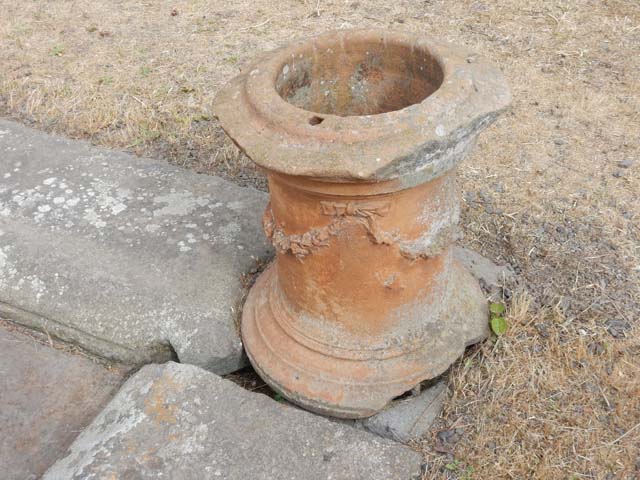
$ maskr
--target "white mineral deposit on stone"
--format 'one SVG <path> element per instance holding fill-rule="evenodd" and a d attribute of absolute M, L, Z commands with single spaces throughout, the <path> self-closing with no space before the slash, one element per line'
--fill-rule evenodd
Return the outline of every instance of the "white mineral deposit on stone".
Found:
<path fill-rule="evenodd" d="M 219 238 L 224 244 L 228 244 L 232 243 L 237 235 L 241 233 L 241 227 L 236 223 L 229 223 L 220 227 L 219 226 L 217 233 L 219 234 Z"/>
<path fill-rule="evenodd" d="M 186 236 L 187 242 L 190 243 L 196 243 L 197 241 L 195 238 L 193 233 L 187 233 Z"/>
<path fill-rule="evenodd" d="M 40 299 L 47 291 L 45 284 L 39 279 L 39 278 L 35 277 L 31 279 L 31 288 L 34 292 L 36 295 L 36 301 L 39 301 Z"/>
<path fill-rule="evenodd" d="M 85 214 L 82 218 L 85 220 L 96 228 L 100 229 L 106 226 L 106 222 L 102 220 L 92 207 L 89 209 L 85 209 Z"/>
<path fill-rule="evenodd" d="M 6 276 L 8 268 L 8 258 L 7 254 L 4 249 L 0 249 L 0 287 L 6 287 Z"/>
<path fill-rule="evenodd" d="M 118 203 L 111 208 L 111 211 L 113 215 L 117 215 L 127 209 L 127 207 L 126 205 L 122 203 Z"/>
<path fill-rule="evenodd" d="M 227 203 L 227 207 L 235 211 L 242 211 L 244 207 L 243 202 L 239 201 L 234 201 Z"/>
<path fill-rule="evenodd" d="M 200 206 L 205 206 L 209 203 L 208 199 L 201 197 L 194 197 L 192 193 L 188 192 L 174 192 L 166 195 L 156 196 L 153 200 L 153 204 L 158 204 L 165 203 L 165 206 L 154 211 L 153 216 L 172 215 L 177 215 L 182 216 L 190 214 Z"/>

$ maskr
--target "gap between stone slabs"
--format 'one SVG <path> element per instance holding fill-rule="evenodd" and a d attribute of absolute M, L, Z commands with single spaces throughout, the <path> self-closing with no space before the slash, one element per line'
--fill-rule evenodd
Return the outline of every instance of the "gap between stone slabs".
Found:
<path fill-rule="evenodd" d="M 45 336 L 7 322 L 0 319 L 0 429 L 0 463 L 3 479 L 37 479 L 62 455 L 78 434 L 93 418 L 117 391 L 127 372 L 116 368 L 108 369 L 88 358 L 59 349 L 63 345 L 57 345 Z"/>

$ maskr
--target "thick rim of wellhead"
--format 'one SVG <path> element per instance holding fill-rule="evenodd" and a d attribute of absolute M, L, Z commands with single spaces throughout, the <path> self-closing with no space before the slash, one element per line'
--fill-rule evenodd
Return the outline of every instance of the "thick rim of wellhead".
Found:
<path fill-rule="evenodd" d="M 285 174 L 339 182 L 379 182 L 398 179 L 399 188 L 418 184 L 439 176 L 457 164 L 464 156 L 478 133 L 493 121 L 510 102 L 510 91 L 502 74 L 485 60 L 471 52 L 422 35 L 381 30 L 348 30 L 326 33 L 267 53 L 221 89 L 214 102 L 214 113 L 227 133 L 254 162 L 265 169 Z M 443 75 L 440 87 L 420 102 L 395 111 L 364 116 L 341 116 L 323 113 L 321 126 L 310 121 L 314 113 L 287 102 L 276 89 L 276 81 L 284 64 L 304 51 L 337 42 L 347 44 L 354 41 L 405 44 L 408 48 L 425 50 L 439 65 Z"/>

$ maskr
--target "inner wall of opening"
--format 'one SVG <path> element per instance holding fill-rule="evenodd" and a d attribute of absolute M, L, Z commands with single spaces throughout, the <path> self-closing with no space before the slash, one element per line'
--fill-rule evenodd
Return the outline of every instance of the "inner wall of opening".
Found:
<path fill-rule="evenodd" d="M 316 45 L 306 51 L 298 52 L 282 66 L 276 81 L 276 88 L 281 97 L 297 107 L 319 114 L 330 114 L 342 116 L 373 115 L 398 110 L 420 102 L 433 93 L 442 84 L 443 74 L 441 67 L 426 50 L 401 44 L 384 43 L 380 42 L 350 42 Z"/>

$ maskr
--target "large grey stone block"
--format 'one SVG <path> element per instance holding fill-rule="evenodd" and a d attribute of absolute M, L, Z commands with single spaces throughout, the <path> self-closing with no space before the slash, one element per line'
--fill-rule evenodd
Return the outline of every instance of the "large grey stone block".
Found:
<path fill-rule="evenodd" d="M 44 476 L 44 480 L 76 480 L 90 478 L 134 478 L 138 480 L 164 478 L 176 480 L 195 479 L 258 480 L 262 479 L 303 480 L 400 480 L 420 477 L 421 456 L 409 448 L 374 435 L 277 402 L 264 395 L 247 391 L 233 383 L 196 367 L 171 362 L 164 365 L 148 365 L 128 381 L 105 409 L 71 446 L 69 454 L 52 466 Z"/>
<path fill-rule="evenodd" d="M 235 370 L 244 360 L 236 322 L 244 291 L 241 276 L 255 267 L 256 259 L 269 257 L 270 251 L 261 229 L 261 216 L 268 197 L 264 193 L 234 185 L 219 178 L 197 174 L 161 162 L 97 148 L 85 143 L 52 136 L 0 119 L 0 313 L 27 326 L 41 329 L 105 357 L 135 365 L 177 357 L 180 361 L 195 364 L 222 374 Z"/>
<path fill-rule="evenodd" d="M 66 450 L 83 428 L 87 426 L 109 400 L 123 381 L 124 372 L 109 370 L 87 358 L 60 351 L 44 345 L 33 338 L 11 328 L 8 322 L 0 322 L 0 478 L 7 480 L 34 480 L 40 477 Z"/>

